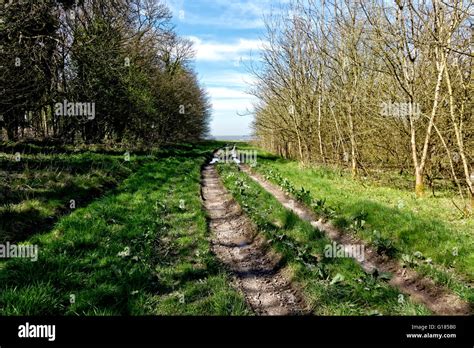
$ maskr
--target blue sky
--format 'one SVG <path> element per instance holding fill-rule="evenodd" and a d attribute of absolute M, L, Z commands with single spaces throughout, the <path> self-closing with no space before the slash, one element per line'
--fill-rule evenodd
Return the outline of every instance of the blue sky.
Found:
<path fill-rule="evenodd" d="M 249 88 L 248 83 L 252 83 L 253 79 L 247 70 L 251 59 L 255 61 L 259 59 L 259 51 L 262 46 L 260 39 L 264 33 L 263 13 L 269 13 L 271 6 L 272 0 L 164 0 L 173 13 L 173 21 L 179 34 L 192 40 L 196 51 L 195 66 L 200 82 L 208 90 L 213 106 L 211 129 L 211 135 L 247 135 L 251 133 L 250 125 L 253 118 L 251 115 L 240 116 L 237 114 L 246 114 L 251 111 L 254 98 L 246 93 Z"/>

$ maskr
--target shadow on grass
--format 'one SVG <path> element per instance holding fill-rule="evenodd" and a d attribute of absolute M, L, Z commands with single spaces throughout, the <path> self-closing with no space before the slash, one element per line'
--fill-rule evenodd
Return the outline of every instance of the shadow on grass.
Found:
<path fill-rule="evenodd" d="M 27 315 L 100 314 L 119 314 L 126 315 L 138 310 L 136 306 L 144 304 L 136 300 L 141 296 L 154 296 L 158 294 L 167 294 L 177 291 L 187 283 L 213 276 L 220 273 L 218 265 L 211 257 L 205 259 L 202 267 L 195 267 L 192 258 L 188 265 L 180 264 L 184 260 L 179 255 L 164 248 L 154 248 L 171 228 L 166 219 L 155 219 L 159 216 L 165 216 L 169 209 L 166 205 L 154 211 L 152 201 L 144 203 L 143 196 L 148 197 L 152 192 L 161 191 L 160 197 L 166 197 L 166 187 L 192 170 L 195 163 L 182 163 L 177 159 L 161 163 L 158 167 L 156 163 L 147 163 L 104 199 L 94 202 L 92 206 L 86 207 L 95 218 L 84 220 L 77 216 L 67 217 L 68 221 L 61 225 L 62 234 L 61 238 L 49 240 L 40 246 L 41 258 L 34 263 L 25 260 L 13 259 L 8 261 L 0 274 L 0 303 L 1 313 L 8 315 L 13 313 Z M 117 257 L 117 249 L 122 250 L 124 245 L 131 245 L 133 254 L 139 256 L 138 260 L 128 257 Z M 125 224 L 120 233 L 113 233 L 107 229 L 112 219 L 114 224 Z M 147 213 L 143 215 L 138 229 L 136 220 L 131 219 L 129 214 L 143 213 L 143 209 L 147 209 Z M 158 263 L 166 266 L 165 279 L 160 278 L 155 269 Z M 68 298 L 71 293 L 76 295 L 77 301 L 72 308 Z M 152 231 L 150 242 L 143 232 L 147 230 Z M 192 249 L 181 248 L 183 252 L 190 253 Z M 81 231 L 88 231 L 89 235 L 83 235 Z M 88 242 L 86 247 L 80 247 L 84 242 Z M 139 294 L 131 296 L 139 288 Z M 52 291 L 60 288 L 60 293 Z M 148 214 L 148 210 L 156 215 Z M 75 222 L 80 223 L 80 229 Z"/>
<path fill-rule="evenodd" d="M 281 163 L 286 163 L 291 161 L 289 160 L 287 160 L 277 155 L 275 155 L 270 153 L 266 153 L 260 154 L 259 152 L 258 157 L 259 159 L 276 162 Z"/>
<path fill-rule="evenodd" d="M 39 209 L 32 207 L 19 211 L 7 208 L 0 212 L 0 243 L 8 241 L 12 243 L 22 241 L 35 234 L 40 234 L 49 231 L 60 218 L 71 213 L 74 209 L 70 209 L 70 200 L 74 199 L 75 208 L 84 207 L 94 200 L 116 187 L 116 182 L 105 182 L 99 187 L 84 188 L 73 184 L 70 184 L 57 191 L 47 191 L 33 198 L 43 202 L 47 202 L 50 200 L 61 201 L 62 204 L 54 208 L 54 212 L 50 215 L 44 215 Z"/>
<path fill-rule="evenodd" d="M 176 150 L 177 151 L 184 150 L 189 151 L 195 149 L 205 149 L 222 147 L 225 143 L 220 141 L 213 141 L 209 140 L 192 143 L 172 143 L 159 145 L 155 147 L 150 147 L 146 149 L 124 144 L 117 146 L 111 147 L 105 144 L 101 144 L 79 145 L 75 146 L 71 145 L 66 145 L 61 142 L 53 140 L 29 140 L 26 142 L 11 143 L 7 142 L 0 143 L 0 152 L 8 153 L 14 155 L 17 151 L 21 154 L 42 154 L 46 155 L 63 154 L 79 154 L 88 153 L 117 156 L 122 156 L 127 151 L 134 155 L 142 156 L 149 155 L 152 153 L 156 153 Z"/>
<path fill-rule="evenodd" d="M 120 163 L 124 162 L 117 158 L 108 157 L 98 158 L 89 158 L 85 157 L 88 154 L 80 154 L 84 157 L 77 158 L 78 157 L 65 158 L 53 157 L 44 159 L 40 158 L 27 158 L 17 162 L 13 159 L 0 158 L 0 168 L 4 171 L 12 173 L 21 173 L 26 171 L 43 170 L 52 171 L 58 173 L 65 172 L 71 174 L 85 174 L 96 169 L 102 169 L 117 170 Z M 130 164 L 134 162 L 126 162 Z"/>

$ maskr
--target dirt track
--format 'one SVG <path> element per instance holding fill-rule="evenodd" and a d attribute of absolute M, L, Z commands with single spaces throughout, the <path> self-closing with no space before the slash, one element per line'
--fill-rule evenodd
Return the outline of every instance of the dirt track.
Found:
<path fill-rule="evenodd" d="M 297 315 L 306 313 L 302 297 L 292 285 L 287 271 L 281 267 L 280 257 L 270 250 L 265 240 L 259 235 L 254 226 L 235 200 L 227 192 L 222 183 L 214 166 L 208 165 L 202 170 L 202 193 L 204 204 L 209 216 L 209 224 L 212 235 L 212 250 L 233 275 L 235 285 L 244 295 L 248 303 L 257 315 Z"/>
<path fill-rule="evenodd" d="M 316 228 L 323 232 L 331 239 L 342 245 L 364 244 L 365 248 L 365 258 L 362 260 L 357 260 L 366 272 L 371 273 L 375 271 L 379 272 L 389 272 L 393 274 L 390 284 L 409 296 L 415 301 L 426 305 L 433 313 L 441 315 L 467 315 L 472 313 L 469 303 L 464 301 L 443 287 L 435 284 L 432 280 L 421 276 L 413 270 L 404 268 L 395 260 L 383 257 L 377 254 L 372 248 L 362 241 L 337 229 L 333 225 L 318 218 L 309 208 L 290 197 L 277 186 L 269 182 L 260 175 L 252 172 L 247 166 L 240 167 L 254 180 L 275 197 L 282 205 L 291 210 L 302 219 L 308 221 Z"/>

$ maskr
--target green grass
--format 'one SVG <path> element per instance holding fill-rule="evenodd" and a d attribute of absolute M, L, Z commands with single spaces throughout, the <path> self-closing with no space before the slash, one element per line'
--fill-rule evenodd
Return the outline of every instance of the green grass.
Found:
<path fill-rule="evenodd" d="M 155 149 L 130 149 L 131 161 L 124 161 L 125 147 L 89 146 L 79 147 L 37 144 L 0 144 L 0 242 L 21 242 L 39 245 L 39 257 L 37 263 L 26 259 L 0 260 L 0 315 L 251 315 L 242 296 L 230 286 L 229 276 L 211 252 L 207 222 L 200 200 L 200 169 L 213 150 L 224 143 L 210 142 L 196 145 L 177 145 Z M 448 191 L 436 198 L 415 199 L 410 191 L 367 180 L 353 180 L 341 170 L 326 168 L 302 168 L 296 163 L 261 152 L 256 169 L 338 225 L 397 257 L 470 301 L 474 298 L 472 289 L 473 261 L 473 221 L 461 218 L 455 211 Z M 399 292 L 388 285 L 385 279 L 365 274 L 357 263 L 350 259 L 329 259 L 322 256 L 324 246 L 330 242 L 319 232 L 280 205 L 274 198 L 234 166 L 220 165 L 225 183 L 245 210 L 284 258 L 307 300 L 318 315 L 369 315 L 376 314 L 425 315 L 430 313 L 424 306 L 399 300 Z M 22 154 L 20 163 L 13 158 L 16 151 Z M 69 208 L 71 198 L 76 201 L 76 209 Z M 239 148 L 252 148 L 242 143 Z M 457 248 L 457 256 L 453 255 L 453 248 Z"/>
<path fill-rule="evenodd" d="M 401 300 L 400 294 L 396 289 L 390 286 L 381 278 L 390 276 L 385 274 L 380 277 L 366 274 L 354 260 L 349 258 L 324 258 L 324 247 L 331 243 L 322 233 L 315 229 L 307 222 L 300 219 L 294 214 L 286 209 L 270 194 L 248 177 L 245 173 L 237 171 L 234 165 L 218 165 L 225 185 L 231 192 L 244 210 L 256 224 L 277 251 L 283 255 L 284 261 L 292 271 L 295 280 L 301 289 L 307 301 L 312 307 L 314 314 L 321 315 L 374 315 L 378 314 L 393 315 L 427 315 L 431 312 L 422 305 L 412 303 L 404 296 Z"/>
<path fill-rule="evenodd" d="M 200 168 L 215 143 L 193 147 L 187 146 L 163 149 L 155 156 L 145 159 L 137 169 L 115 189 L 85 206 L 77 208 L 68 215 L 60 218 L 51 231 L 29 237 L 25 242 L 39 245 L 39 258 L 37 262 L 24 259 L 12 259 L 0 261 L 0 315 L 243 315 L 250 314 L 242 296 L 230 287 L 228 276 L 211 253 L 206 218 L 200 199 Z M 71 294 L 76 300 L 71 303 Z"/>
<path fill-rule="evenodd" d="M 125 160 L 123 155 L 97 153 L 89 151 L 72 153 L 37 152 L 35 146 L 28 147 L 22 146 L 3 147 L 6 152 L 0 154 L 0 242 L 11 241 L 21 241 L 36 233 L 40 233 L 50 230 L 56 221 L 62 216 L 68 214 L 77 208 L 85 206 L 94 199 L 99 197 L 109 190 L 115 187 L 144 163 L 150 160 L 149 156 L 143 156 L 132 155 L 129 162 Z M 15 161 L 15 154 L 22 149 L 20 161 Z"/>
<path fill-rule="evenodd" d="M 317 214 L 324 216 L 340 227 L 399 259 L 434 279 L 437 283 L 445 285 L 467 301 L 474 302 L 473 280 L 474 274 L 474 219 L 461 216 L 451 201 L 456 193 L 445 192 L 437 198 L 429 195 L 423 198 L 416 198 L 412 191 L 393 187 L 373 181 L 369 178 L 353 179 L 345 171 L 321 166 L 307 168 L 294 161 L 285 160 L 261 151 L 255 170 L 265 175 L 270 180 L 278 184 L 304 202 L 313 207 Z"/>

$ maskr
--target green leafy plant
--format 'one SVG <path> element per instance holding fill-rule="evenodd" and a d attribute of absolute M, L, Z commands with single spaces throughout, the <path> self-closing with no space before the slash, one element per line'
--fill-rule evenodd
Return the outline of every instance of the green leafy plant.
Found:
<path fill-rule="evenodd" d="M 391 240 L 383 236 L 382 235 L 379 231 L 375 230 L 374 230 L 372 234 L 372 245 L 375 247 L 378 254 L 384 254 L 389 256 L 393 256 L 395 254 L 396 250 L 395 246 Z"/>
<path fill-rule="evenodd" d="M 359 212 L 352 216 L 352 222 L 350 226 L 353 230 L 360 230 L 364 228 L 366 221 L 368 217 L 368 213 L 365 211 L 363 210 Z"/>
<path fill-rule="evenodd" d="M 402 254 L 401 259 L 401 263 L 403 267 L 412 267 L 417 265 L 418 264 L 417 259 L 412 256 L 413 255 L 406 254 Z"/>
<path fill-rule="evenodd" d="M 343 281 L 344 281 L 345 277 L 342 274 L 338 273 L 332 278 L 332 279 L 330 283 L 332 285 L 339 283 Z"/>

